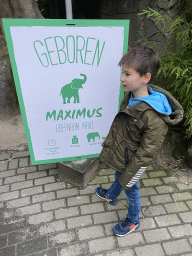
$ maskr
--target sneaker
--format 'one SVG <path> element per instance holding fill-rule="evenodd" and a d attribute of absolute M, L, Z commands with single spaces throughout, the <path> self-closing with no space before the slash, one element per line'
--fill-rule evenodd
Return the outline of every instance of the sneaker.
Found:
<path fill-rule="evenodd" d="M 125 220 L 113 227 L 113 232 L 118 236 L 124 236 L 136 230 L 140 227 L 139 222 L 138 224 L 134 224 L 130 223 L 129 219 L 127 217 Z"/>
<path fill-rule="evenodd" d="M 110 204 L 114 206 L 117 205 L 118 201 L 117 198 L 113 199 L 110 199 L 106 197 L 107 190 L 100 187 L 98 187 L 97 189 L 96 187 L 96 191 L 95 189 L 97 196 L 98 196 L 103 199 L 110 203 Z"/>

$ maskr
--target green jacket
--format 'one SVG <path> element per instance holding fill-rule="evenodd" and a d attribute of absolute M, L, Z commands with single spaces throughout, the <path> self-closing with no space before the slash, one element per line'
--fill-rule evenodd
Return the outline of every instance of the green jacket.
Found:
<path fill-rule="evenodd" d="M 130 93 L 126 93 L 121 103 L 119 114 L 116 115 L 106 138 L 102 145 L 103 148 L 100 155 L 101 160 L 108 166 L 121 173 L 119 180 L 122 187 L 126 190 L 130 189 L 141 176 L 147 168 L 147 167 L 157 153 L 161 146 L 168 131 L 168 125 L 174 125 L 180 122 L 183 117 L 183 108 L 175 98 L 167 91 L 155 85 L 150 85 L 153 90 L 163 93 L 167 98 L 172 108 L 172 114 L 168 116 L 159 113 L 153 109 L 150 105 L 145 102 L 138 103 L 132 107 L 127 107 L 128 102 L 130 97 Z"/>

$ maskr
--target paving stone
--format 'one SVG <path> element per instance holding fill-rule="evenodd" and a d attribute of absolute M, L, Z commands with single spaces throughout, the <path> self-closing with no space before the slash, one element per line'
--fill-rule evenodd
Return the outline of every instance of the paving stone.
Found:
<path fill-rule="evenodd" d="M 8 241 L 7 234 L 3 234 L 5 235 L 0 235 L 0 248 L 5 247 L 7 247 Z"/>
<path fill-rule="evenodd" d="M 83 256 L 87 254 L 88 252 L 86 243 L 77 243 L 79 244 L 75 244 L 67 246 L 63 248 L 58 248 L 58 256 Z"/>
<path fill-rule="evenodd" d="M 108 237 L 106 238 L 102 238 L 94 240 L 88 242 L 90 253 L 97 253 L 103 251 L 105 251 L 115 249 L 115 238 L 113 237 Z"/>
<path fill-rule="evenodd" d="M 117 237 L 117 242 L 118 240 L 119 247 L 131 247 L 143 244 L 145 244 L 145 242 L 141 234 L 142 233 L 137 232 L 133 232 L 135 233 L 130 233 L 128 238 L 127 236 L 121 237 Z"/>
<path fill-rule="evenodd" d="M 172 194 L 172 198 L 173 197 L 175 201 L 180 201 L 192 199 L 192 194 L 189 192 L 185 192 L 181 193 L 176 193 Z"/>
<path fill-rule="evenodd" d="M 77 188 L 71 188 L 73 189 L 69 189 L 61 190 L 57 191 L 57 198 L 70 197 L 77 195 L 78 195 L 78 191 Z"/>
<path fill-rule="evenodd" d="M 192 236 L 192 228 L 191 224 L 183 224 L 183 225 L 168 227 L 169 231 L 171 234 L 173 238 L 179 238 L 185 236 Z"/>
<path fill-rule="evenodd" d="M 142 212 L 144 216 L 148 217 L 153 216 L 166 214 L 166 212 L 163 206 L 161 205 L 156 205 L 158 206 L 154 206 L 146 207 L 142 208 Z"/>
<path fill-rule="evenodd" d="M 94 238 L 96 238 L 104 236 L 104 231 L 102 226 L 91 226 L 93 227 L 81 228 L 83 229 L 78 229 L 78 234 L 79 240 L 88 240 Z"/>
<path fill-rule="evenodd" d="M 0 187 L 2 184 L 2 179 L 0 179 Z"/>
<path fill-rule="evenodd" d="M 81 212 L 81 214 L 89 214 L 93 213 L 102 212 L 106 209 L 104 209 L 104 204 L 102 203 L 94 203 L 96 204 L 92 204 L 84 205 L 80 206 Z"/>
<path fill-rule="evenodd" d="M 29 161 L 28 157 L 24 158 L 19 159 L 19 168 L 23 167 L 27 167 L 29 165 Z"/>
<path fill-rule="evenodd" d="M 145 179 L 149 178 L 148 177 L 147 173 L 146 172 L 143 174 L 142 175 L 140 178 L 140 180 Z"/>
<path fill-rule="evenodd" d="M 21 243 L 28 240 L 35 239 L 38 235 L 37 231 L 37 227 L 31 226 L 33 227 L 27 227 L 27 228 L 15 231 L 8 234 L 8 244 L 11 245 L 19 243 Z"/>
<path fill-rule="evenodd" d="M 7 201 L 13 199 L 15 199 L 19 197 L 19 192 L 18 191 L 14 191 L 14 192 L 5 193 L 0 195 L 0 201 L 4 201 L 2 202 Z"/>
<path fill-rule="evenodd" d="M 30 187 L 34 186 L 33 185 L 33 181 L 31 180 L 27 181 L 24 181 L 11 184 L 11 191 L 18 190 Z"/>
<path fill-rule="evenodd" d="M 53 220 L 53 212 L 51 211 L 49 212 L 41 213 L 34 215 L 29 216 L 28 219 L 28 223 L 31 225 L 37 225 L 42 223 L 49 222 L 52 220 Z"/>
<path fill-rule="evenodd" d="M 92 224 L 92 220 L 90 215 L 86 215 L 86 216 L 75 217 L 73 218 L 67 219 L 67 224 L 69 229 L 74 228 L 81 227 L 85 226 L 90 225 Z"/>
<path fill-rule="evenodd" d="M 0 256 L 6 256 L 4 255 L 9 256 L 15 256 L 15 246 L 11 246 L 11 247 L 4 248 L 0 250 Z"/>
<path fill-rule="evenodd" d="M 18 168 L 18 164 L 19 160 L 17 159 L 11 159 L 8 163 L 8 169 L 14 169 Z"/>
<path fill-rule="evenodd" d="M 178 224 L 181 224 L 181 222 L 177 215 L 175 214 L 169 214 L 171 215 L 167 215 L 155 217 L 155 221 L 156 221 L 158 226 L 160 227 L 164 227 Z"/>
<path fill-rule="evenodd" d="M 41 235 L 45 235 L 56 232 L 63 231 L 66 229 L 65 221 L 63 220 L 59 220 L 61 221 L 55 221 L 51 223 L 47 223 L 40 226 L 39 230 L 39 234 Z"/>
<path fill-rule="evenodd" d="M 107 252 L 106 255 L 107 256 L 134 256 L 135 254 L 133 250 L 131 249 L 119 249 L 121 250 L 111 252 Z"/>
<path fill-rule="evenodd" d="M 147 197 L 142 197 L 141 200 L 141 207 L 147 206 L 151 205 L 151 203 Z"/>
<path fill-rule="evenodd" d="M 105 184 L 101 184 L 100 187 L 101 187 L 108 190 L 111 186 L 112 184 L 113 183 L 109 183 Z M 98 185 L 97 186 L 98 188 Z"/>
<path fill-rule="evenodd" d="M 51 183 L 55 182 L 55 177 L 53 176 L 48 176 L 50 177 L 45 177 L 37 179 L 35 179 L 35 182 L 34 180 L 36 186 L 39 185 L 45 185 L 43 184 Z"/>
<path fill-rule="evenodd" d="M 148 187 L 150 188 L 141 188 L 140 191 L 140 196 L 142 197 L 152 195 L 156 195 L 157 194 L 156 190 L 152 187 Z"/>
<path fill-rule="evenodd" d="M 35 254 L 29 255 L 32 256 L 58 256 L 57 251 L 54 247 L 53 249 L 48 250 Z"/>
<path fill-rule="evenodd" d="M 179 215 L 183 222 L 186 223 L 192 222 L 192 212 L 191 211 L 189 212 L 179 213 Z"/>
<path fill-rule="evenodd" d="M 36 205 L 31 205 L 23 207 L 16 209 L 16 216 L 21 216 L 30 215 L 41 212 L 41 205 L 39 204 L 34 204 Z"/>
<path fill-rule="evenodd" d="M 166 195 L 160 195 L 150 196 L 150 198 L 153 204 L 157 204 L 166 203 L 173 202 L 173 200 L 169 194 L 164 194 Z"/>
<path fill-rule="evenodd" d="M 28 205 L 30 204 L 30 198 L 28 197 L 24 197 L 26 198 L 15 199 L 7 202 L 7 208 L 16 208 Z"/>
<path fill-rule="evenodd" d="M 178 255 L 181 253 L 183 253 L 191 251 L 191 249 L 192 249 L 190 244 L 189 243 L 186 239 L 181 239 L 181 240 L 166 242 L 163 243 L 163 247 L 164 247 L 166 253 L 169 255 L 175 254 Z"/>
<path fill-rule="evenodd" d="M 162 246 L 159 244 L 153 244 L 151 245 L 141 246 L 134 248 L 136 252 L 136 255 L 139 256 L 155 256 L 153 255 L 158 256 L 163 256 L 165 255 L 163 251 Z"/>
<path fill-rule="evenodd" d="M 143 183 L 145 187 L 155 186 L 163 184 L 162 183 L 162 181 L 158 178 L 154 178 L 150 179 L 142 180 Z"/>
<path fill-rule="evenodd" d="M 37 171 L 37 166 L 27 166 L 29 167 L 18 168 L 17 170 L 17 174 L 21 174 L 33 172 Z"/>
<path fill-rule="evenodd" d="M 146 229 L 148 230 L 151 229 L 156 228 L 156 225 L 153 219 L 154 218 L 141 218 L 140 221 L 140 226 L 139 231 L 143 230 L 147 230 Z"/>
<path fill-rule="evenodd" d="M 46 171 L 37 171 L 39 172 L 28 173 L 27 176 L 27 180 L 39 178 L 44 177 L 48 176 L 47 175 Z"/>
<path fill-rule="evenodd" d="M 79 212 L 78 207 L 71 207 L 62 209 L 58 210 L 55 210 L 55 218 L 58 219 L 66 218 L 79 215 Z"/>
<path fill-rule="evenodd" d="M 172 186 L 157 186 L 156 189 L 158 192 L 158 194 L 162 194 L 175 192 L 177 190 Z"/>
<path fill-rule="evenodd" d="M 7 160 L 11 158 L 11 154 L 9 153 L 2 153 L 4 154 L 0 154 L 0 161 L 5 160 Z M 1 161 L 0 164 L 1 166 Z"/>
<path fill-rule="evenodd" d="M 47 249 L 47 238 L 45 237 L 41 237 L 41 239 L 38 238 L 38 239 L 31 240 L 23 243 L 18 244 L 17 247 L 17 255 L 21 256 L 25 256 L 29 254 L 30 254 Z"/>
<path fill-rule="evenodd" d="M 21 190 L 20 195 L 21 193 L 21 197 L 23 197 L 31 195 L 43 193 L 43 187 L 41 186 L 35 186 L 37 187 L 32 187 Z"/>
<path fill-rule="evenodd" d="M 126 209 L 127 209 L 128 201 L 126 200 L 118 200 L 118 204 L 115 206 L 115 210 Z M 105 201 L 103 202 L 105 202 L 105 206 L 107 211 L 113 211 L 114 210 L 114 206 Z"/>
<path fill-rule="evenodd" d="M 105 231 L 107 235 L 107 236 L 111 236 L 114 235 L 113 229 L 112 231 L 113 226 L 114 226 L 118 223 L 108 223 L 110 224 L 106 224 L 104 225 Z"/>
<path fill-rule="evenodd" d="M 54 175 L 58 175 L 59 173 L 58 169 L 50 169 L 49 172 L 49 176 Z"/>
<path fill-rule="evenodd" d="M 44 164 L 38 165 L 38 170 L 42 170 L 51 169 L 57 168 L 57 163 L 53 163 L 49 164 Z"/>
<path fill-rule="evenodd" d="M 88 184 L 97 184 L 108 183 L 109 181 L 108 177 L 106 176 L 97 176 Z"/>
<path fill-rule="evenodd" d="M 95 189 L 99 186 L 95 185 L 91 185 L 93 186 L 87 186 L 86 188 L 82 189 L 80 189 L 80 195 L 83 195 L 95 193 Z"/>
<path fill-rule="evenodd" d="M 7 170 L 8 164 L 8 162 L 6 161 L 1 161 L 0 164 L 0 172 L 3 171 Z"/>
<path fill-rule="evenodd" d="M 5 186 L 0 186 L 0 193 L 10 192 L 9 191 L 9 185 L 3 185 Z"/>
<path fill-rule="evenodd" d="M 89 196 L 79 196 L 75 197 L 71 197 L 67 198 L 67 200 L 68 206 L 72 206 L 84 204 L 90 203 L 90 199 Z"/>
<path fill-rule="evenodd" d="M 23 151 L 19 152 L 13 152 L 12 155 L 13 158 L 17 158 L 28 157 L 29 155 L 29 151 Z"/>
<path fill-rule="evenodd" d="M 114 222 L 118 221 L 118 219 L 117 215 L 115 211 L 111 212 L 106 212 L 97 214 L 93 214 L 94 224 L 99 224 L 103 223 Z"/>
<path fill-rule="evenodd" d="M 43 203 L 42 206 L 43 211 L 46 211 L 56 209 L 63 207 L 66 207 L 65 199 L 61 199 L 59 200 L 54 200 L 46 202 Z"/>
<path fill-rule="evenodd" d="M 165 204 L 164 205 L 164 206 L 166 209 L 168 213 L 173 213 L 185 211 L 189 210 L 185 203 L 183 202 L 173 202 L 175 203 Z"/>
<path fill-rule="evenodd" d="M 183 183 L 179 184 L 176 184 L 176 185 L 180 191 L 184 190 L 188 190 L 192 189 L 192 183 L 187 184 Z"/>
<path fill-rule="evenodd" d="M 10 171 L 6 170 L 8 171 L 1 171 L 0 174 L 0 178 L 11 177 L 9 176 L 14 176 L 16 172 L 16 170 L 8 170 Z"/>
<path fill-rule="evenodd" d="M 190 209 L 192 209 L 192 201 L 186 201 L 187 204 Z"/>
<path fill-rule="evenodd" d="M 162 178 L 165 184 L 167 184 L 176 183 L 178 180 L 178 178 L 174 177 L 164 177 L 166 178 Z"/>
<path fill-rule="evenodd" d="M 101 169 L 98 173 L 99 176 L 103 176 L 114 175 L 115 173 L 115 171 L 111 169 Z"/>
<path fill-rule="evenodd" d="M 114 182 L 115 180 L 115 179 L 114 175 L 110 175 L 109 177 L 108 175 L 109 182 Z"/>
<path fill-rule="evenodd" d="M 165 171 L 155 171 L 151 172 L 152 171 L 148 172 L 149 177 L 151 178 L 160 177 L 167 176 L 167 175 Z"/>
<path fill-rule="evenodd" d="M 143 232 L 145 238 L 147 242 L 148 243 L 152 243 L 159 242 L 170 239 L 171 237 L 168 232 L 166 228 L 160 228 L 162 229 L 148 230 Z"/>
<path fill-rule="evenodd" d="M 76 240 L 75 232 L 73 231 L 67 231 L 67 232 L 56 234 L 48 237 L 48 243 L 49 247 L 61 246 L 62 245 L 67 245 L 71 243 Z"/>
<path fill-rule="evenodd" d="M 4 234 L 10 232 L 21 229 L 26 227 L 26 221 L 23 217 L 22 219 L 14 220 L 10 220 L 6 222 L 2 223 L 0 223 L 0 234 Z"/>
<path fill-rule="evenodd" d="M 44 185 L 44 190 L 45 192 L 54 191 L 61 189 L 65 189 L 66 187 L 66 186 L 65 182 L 57 182 L 53 183 Z"/>
<path fill-rule="evenodd" d="M 55 193 L 53 192 L 48 192 L 50 193 L 45 193 L 32 196 L 32 202 L 34 203 L 46 201 L 55 199 Z"/>
<path fill-rule="evenodd" d="M 4 209 L 0 209 L 0 222 L 2 222 L 7 221 L 14 218 L 14 211 L 15 213 L 14 209 L 8 209 L 2 208 Z"/>
<path fill-rule="evenodd" d="M 4 183 L 5 184 L 9 184 L 22 181 L 25 181 L 25 175 L 23 174 L 24 175 L 19 175 L 5 178 Z"/>

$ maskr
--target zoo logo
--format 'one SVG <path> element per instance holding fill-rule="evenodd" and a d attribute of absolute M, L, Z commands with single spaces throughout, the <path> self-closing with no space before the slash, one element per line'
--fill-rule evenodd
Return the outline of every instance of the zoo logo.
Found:
<path fill-rule="evenodd" d="M 79 96 L 79 89 L 84 87 L 81 86 L 87 81 L 87 76 L 84 74 L 79 74 L 84 77 L 82 79 L 76 78 L 71 81 L 71 83 L 67 84 L 62 87 L 60 92 L 60 96 L 62 96 L 63 100 L 63 104 L 66 104 L 66 99 L 68 104 L 69 103 L 70 103 L 71 98 L 74 97 L 74 103 L 80 103 Z"/>

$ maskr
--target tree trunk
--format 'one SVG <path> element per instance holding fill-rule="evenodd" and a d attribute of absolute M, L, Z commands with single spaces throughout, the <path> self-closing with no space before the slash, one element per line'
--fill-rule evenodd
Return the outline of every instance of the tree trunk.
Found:
<path fill-rule="evenodd" d="M 1 0 L 0 5 L 0 120 L 5 120 L 10 118 L 14 116 L 20 112 L 19 109 L 18 103 L 12 71 L 10 61 L 3 27 L 2 18 L 23 18 L 28 19 L 42 19 L 43 17 L 40 12 L 37 5 L 36 0 Z"/>

